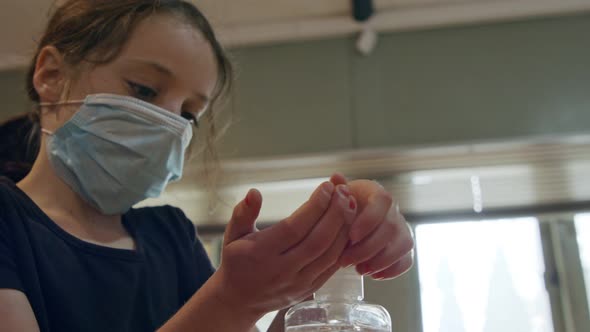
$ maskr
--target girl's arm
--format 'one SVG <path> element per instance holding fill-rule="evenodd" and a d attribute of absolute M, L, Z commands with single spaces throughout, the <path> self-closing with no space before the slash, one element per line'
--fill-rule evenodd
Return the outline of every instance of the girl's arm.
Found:
<path fill-rule="evenodd" d="M 223 290 L 219 288 L 217 280 L 215 273 L 172 318 L 163 326 L 157 332 L 196 331 L 236 332 L 245 331 L 258 331 L 251 329 L 255 328 L 255 324 L 260 317 L 256 314 L 247 312 L 244 308 L 237 307 L 225 302 L 221 293 Z"/>
<path fill-rule="evenodd" d="M 25 294 L 21 291 L 10 289 L 0 289 L 0 323 L 0 332 L 9 331 L 36 332 L 40 330 L 31 306 Z"/>

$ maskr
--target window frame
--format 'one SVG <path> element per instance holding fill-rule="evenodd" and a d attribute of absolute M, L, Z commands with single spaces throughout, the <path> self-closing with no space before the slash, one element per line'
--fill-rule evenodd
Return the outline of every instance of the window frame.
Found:
<path fill-rule="evenodd" d="M 449 214 L 439 220 L 425 219 L 415 221 L 410 224 L 415 233 L 417 226 L 427 224 L 496 219 L 515 218 L 527 216 L 536 218 L 539 227 L 545 267 L 545 283 L 549 296 L 555 332 L 577 332 L 590 331 L 590 312 L 586 295 L 586 288 L 577 240 L 574 217 L 578 212 L 542 213 L 511 213 L 495 215 L 463 215 L 456 219 Z M 369 280 L 369 295 L 367 300 L 384 305 L 390 312 L 396 330 L 423 331 L 421 306 L 421 296 L 418 269 L 419 260 L 416 247 L 415 263 L 414 267 L 402 277 L 391 281 L 391 285 L 374 284 Z M 411 291 L 412 295 L 404 297 L 390 296 L 374 296 L 378 290 L 382 293 L 386 286 L 389 294 L 397 290 L 403 289 Z"/>

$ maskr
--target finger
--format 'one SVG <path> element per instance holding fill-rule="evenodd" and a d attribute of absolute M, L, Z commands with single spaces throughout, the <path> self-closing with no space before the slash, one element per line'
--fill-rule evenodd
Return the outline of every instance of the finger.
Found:
<path fill-rule="evenodd" d="M 372 233 L 360 242 L 347 249 L 346 250 L 341 259 L 341 266 L 355 265 L 366 261 L 374 257 L 387 246 L 394 238 L 399 231 L 397 229 L 397 224 L 386 222 L 382 222 L 380 226 Z"/>
<path fill-rule="evenodd" d="M 356 214 L 356 202 L 352 197 L 346 186 L 342 185 L 338 185 L 335 193 L 328 209 L 324 215 L 305 239 L 284 254 L 284 258 L 294 266 L 302 268 L 322 256 L 331 247 L 344 224 L 351 224 Z"/>
<path fill-rule="evenodd" d="M 303 240 L 311 231 L 328 209 L 334 192 L 334 185 L 329 182 L 324 182 L 313 192 L 309 200 L 305 203 L 290 216 L 277 224 L 270 227 L 263 231 L 265 240 L 263 244 L 269 248 L 283 252 L 287 250 Z"/>
<path fill-rule="evenodd" d="M 396 278 L 404 274 L 409 271 L 412 267 L 414 263 L 413 252 L 407 254 L 400 260 L 393 265 L 384 270 L 370 276 L 374 279 L 379 280 L 384 280 Z"/>
<path fill-rule="evenodd" d="M 334 184 L 334 185 L 345 184 L 348 182 L 346 178 L 343 174 L 339 173 L 334 173 L 330 178 L 330 182 Z"/>
<path fill-rule="evenodd" d="M 331 266 L 327 269 L 310 283 L 306 284 L 308 288 L 303 291 L 298 297 L 298 303 L 305 301 L 313 300 L 314 296 L 314 293 L 318 291 L 341 267 L 337 264 Z"/>
<path fill-rule="evenodd" d="M 402 237 L 402 240 L 398 241 L 389 242 L 384 249 L 372 258 L 357 265 L 356 269 L 359 274 L 365 275 L 374 274 L 384 270 L 395 264 L 413 250 L 413 241 L 409 240 L 406 238 Z"/>
<path fill-rule="evenodd" d="M 259 191 L 255 189 L 251 189 L 246 195 L 245 199 L 238 203 L 233 210 L 232 216 L 228 224 L 224 237 L 224 244 L 226 245 L 246 235 L 255 231 L 255 223 L 260 211 L 262 203 L 262 197 Z"/>
<path fill-rule="evenodd" d="M 312 280 L 316 278 L 330 267 L 338 263 L 339 259 L 347 245 L 349 241 L 348 236 L 349 226 L 344 225 L 339 232 L 331 247 L 321 256 L 299 271 L 300 276 L 305 279 Z M 355 198 L 351 196 L 351 200 Z"/>
<path fill-rule="evenodd" d="M 382 192 L 387 192 L 382 185 L 378 182 L 374 180 L 366 180 L 363 179 L 359 180 L 349 181 L 347 184 L 359 202 L 359 206 L 365 206 L 370 198 L 377 193 Z"/>
<path fill-rule="evenodd" d="M 317 291 L 340 269 L 340 267 L 338 264 L 336 264 L 330 267 L 314 280 L 311 285 L 312 286 L 311 293 L 315 293 Z"/>
<path fill-rule="evenodd" d="M 392 207 L 393 198 L 389 193 L 383 190 L 380 190 L 369 197 L 367 206 L 365 208 L 354 222 L 351 228 L 350 235 L 350 239 L 353 245 L 359 242 L 377 229 L 380 224 L 382 224 L 388 213 L 392 214 L 392 216 L 396 213 L 396 209 Z"/>

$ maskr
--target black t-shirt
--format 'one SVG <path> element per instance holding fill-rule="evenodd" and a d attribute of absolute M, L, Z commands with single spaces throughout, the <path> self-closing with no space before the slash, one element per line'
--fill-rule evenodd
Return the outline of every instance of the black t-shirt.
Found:
<path fill-rule="evenodd" d="M 66 232 L 51 220 L 29 197 L 6 178 L 0 178 L 0 288 L 21 290 L 26 295 L 32 307 L 41 331 L 134 331 L 153 331 L 165 323 L 206 281 L 214 271 L 203 247 L 196 235 L 194 226 L 179 209 L 168 206 L 151 208 L 133 209 L 122 216 L 123 224 L 136 241 L 137 249 L 133 251 L 100 246 L 83 241 Z"/>

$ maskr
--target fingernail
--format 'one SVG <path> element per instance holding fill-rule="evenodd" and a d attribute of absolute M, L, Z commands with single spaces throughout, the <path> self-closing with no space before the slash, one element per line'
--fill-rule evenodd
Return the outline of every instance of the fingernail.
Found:
<path fill-rule="evenodd" d="M 354 211 L 355 210 L 357 205 L 354 196 L 350 196 L 349 199 L 349 208 Z"/>
<path fill-rule="evenodd" d="M 324 182 L 321 186 L 321 190 L 329 197 L 331 197 L 334 189 L 334 184 L 330 182 Z"/>
<path fill-rule="evenodd" d="M 362 275 L 366 275 L 369 270 L 367 265 L 363 264 L 361 264 L 357 266 L 357 272 Z"/>

